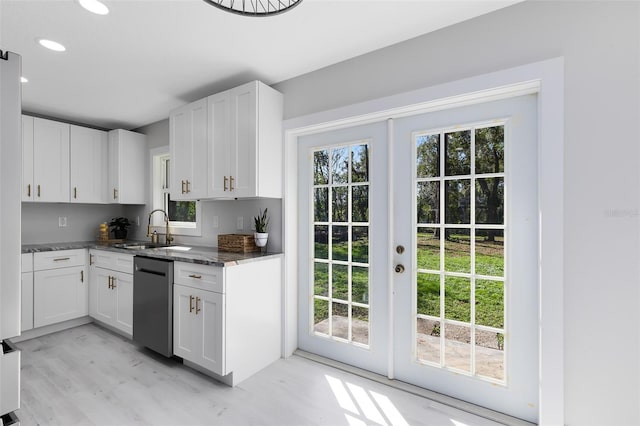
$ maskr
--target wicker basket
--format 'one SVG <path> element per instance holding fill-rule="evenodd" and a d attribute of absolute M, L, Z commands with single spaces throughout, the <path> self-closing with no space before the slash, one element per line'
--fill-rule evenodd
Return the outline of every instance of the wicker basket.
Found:
<path fill-rule="evenodd" d="M 240 253 L 255 252 L 259 252 L 260 248 L 256 246 L 254 236 L 249 234 L 223 234 L 218 236 L 218 251 L 224 251 Z"/>

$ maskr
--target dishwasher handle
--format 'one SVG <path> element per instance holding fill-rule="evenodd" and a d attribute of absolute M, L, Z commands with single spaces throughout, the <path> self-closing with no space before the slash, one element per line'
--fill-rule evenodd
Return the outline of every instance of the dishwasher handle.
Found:
<path fill-rule="evenodd" d="M 153 270 L 148 269 L 136 266 L 136 272 L 146 273 L 155 275 L 165 277 L 167 276 L 166 272 Z"/>

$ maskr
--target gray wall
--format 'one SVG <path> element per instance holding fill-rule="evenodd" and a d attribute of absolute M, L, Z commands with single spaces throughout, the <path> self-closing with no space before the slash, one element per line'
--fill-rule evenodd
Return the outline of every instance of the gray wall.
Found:
<path fill-rule="evenodd" d="M 22 203 L 22 244 L 81 241 L 89 241 L 97 239 L 99 232 L 99 223 L 108 222 L 111 218 L 122 216 L 133 218 L 133 216 L 129 216 L 129 207 L 114 205 L 64 204 L 34 203 Z M 58 217 L 67 217 L 67 227 L 59 227 Z"/>
<path fill-rule="evenodd" d="M 640 3 L 604 1 L 527 1 L 508 8 L 275 85 L 284 94 L 286 119 L 559 56 L 565 57 L 564 228 L 565 409 L 567 425 L 639 424 L 639 327 L 640 297 L 638 289 L 639 230 L 638 221 L 640 114 Z"/>

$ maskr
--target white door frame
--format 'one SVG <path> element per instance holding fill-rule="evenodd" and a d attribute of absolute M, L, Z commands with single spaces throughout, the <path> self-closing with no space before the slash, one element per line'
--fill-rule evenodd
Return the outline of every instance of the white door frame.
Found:
<path fill-rule="evenodd" d="M 297 195 L 298 191 L 297 137 L 332 128 L 338 128 L 448 108 L 531 93 L 538 93 L 538 128 L 539 253 L 539 362 L 539 424 L 564 424 L 564 403 L 563 280 L 563 181 L 564 127 L 564 58 L 556 58 L 374 100 L 283 121 L 285 150 L 283 222 L 284 226 L 283 301 L 283 340 L 282 355 L 287 358 L 297 349 L 298 273 Z M 391 231 L 388 240 L 393 244 L 393 236 Z M 393 261 L 390 249 L 389 265 Z"/>

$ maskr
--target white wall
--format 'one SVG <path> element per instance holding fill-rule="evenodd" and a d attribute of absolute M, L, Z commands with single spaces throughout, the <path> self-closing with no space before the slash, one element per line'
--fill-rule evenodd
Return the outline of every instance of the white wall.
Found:
<path fill-rule="evenodd" d="M 638 170 L 640 131 L 640 3 L 603 1 L 528 1 L 511 7 L 275 85 L 285 96 L 285 118 L 290 118 L 560 56 L 565 58 L 564 226 L 565 410 L 565 423 L 571 425 L 625 425 L 640 424 L 639 362 L 640 358 L 639 327 L 640 295 L 638 291 L 639 225 L 638 193 L 640 176 Z"/>

